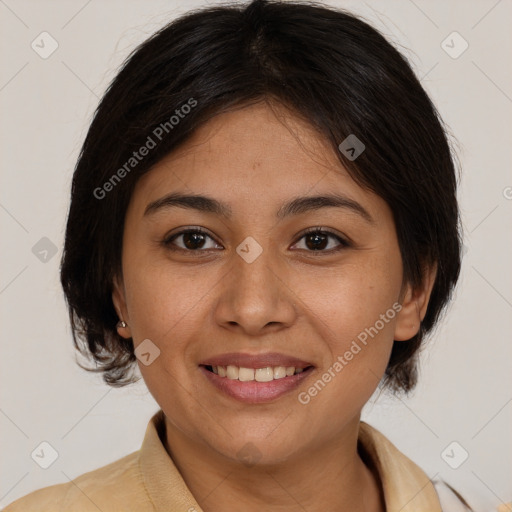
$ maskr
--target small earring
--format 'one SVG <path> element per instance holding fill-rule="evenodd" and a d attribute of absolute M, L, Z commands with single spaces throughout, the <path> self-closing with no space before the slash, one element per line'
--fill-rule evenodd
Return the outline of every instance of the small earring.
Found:
<path fill-rule="evenodd" d="M 127 327 L 127 323 L 121 320 L 121 321 L 118 322 L 117 325 L 118 328 L 125 328 Z"/>

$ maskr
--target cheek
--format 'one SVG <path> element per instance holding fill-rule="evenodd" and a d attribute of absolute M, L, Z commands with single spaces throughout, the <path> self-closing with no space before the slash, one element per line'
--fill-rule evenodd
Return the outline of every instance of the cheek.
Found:
<path fill-rule="evenodd" d="M 191 377 L 197 369 L 197 355 L 207 340 L 205 336 L 206 326 L 211 316 L 211 295 L 221 276 L 199 267 L 190 267 L 186 270 L 176 268 L 168 261 L 160 263 L 140 264 L 127 267 L 126 287 L 128 310 L 134 342 L 136 348 L 144 340 L 149 339 L 158 347 L 159 357 L 149 366 L 139 365 L 142 374 L 149 387 L 167 386 L 175 380 L 193 385 L 194 381 Z"/>
<path fill-rule="evenodd" d="M 334 382 L 328 386 L 331 391 L 325 393 L 325 399 L 336 401 L 345 401 L 350 394 L 356 401 L 365 401 L 372 393 L 385 370 L 392 348 L 396 318 L 400 305 L 396 302 L 400 291 L 401 275 L 399 262 L 394 261 L 394 267 L 380 261 L 369 261 L 367 265 L 348 265 L 338 271 L 314 280 L 314 287 L 302 280 L 302 288 L 298 294 L 308 307 L 308 324 L 313 325 L 316 337 L 324 340 L 325 348 L 319 377 L 328 370 L 336 377 L 325 376 L 326 380 Z"/>
<path fill-rule="evenodd" d="M 385 371 L 393 344 L 394 325 L 397 311 L 393 307 L 398 288 L 385 279 L 376 279 L 376 273 L 371 279 L 364 273 L 353 272 L 349 275 L 340 276 L 337 283 L 335 278 L 325 279 L 323 293 L 318 290 L 314 293 L 304 290 L 303 295 L 310 306 L 309 324 L 314 326 L 315 338 L 323 340 L 324 346 L 318 348 L 323 351 L 322 364 L 308 386 L 300 390 L 297 399 L 308 416 L 308 429 L 312 432 L 319 430 L 330 432 L 334 435 L 346 420 L 357 415 L 374 392 Z M 330 419 L 329 426 L 324 425 L 326 414 Z"/>
<path fill-rule="evenodd" d="M 208 279 L 204 272 L 195 276 L 170 270 L 167 262 L 167 267 L 145 266 L 134 267 L 132 272 L 127 272 L 126 287 L 129 317 L 132 325 L 132 334 L 136 350 L 143 340 L 149 339 L 158 349 L 158 356 L 148 365 L 143 364 L 143 358 L 138 361 L 139 369 L 148 388 L 155 400 L 169 410 L 181 411 L 180 415 L 186 418 L 185 409 L 191 412 L 190 393 L 195 395 L 200 392 L 194 388 L 196 381 L 193 376 L 197 369 L 194 356 L 199 344 L 204 342 L 204 323 L 206 316 L 205 308 L 207 301 Z"/>
<path fill-rule="evenodd" d="M 347 265 L 323 274 L 317 274 L 311 278 L 299 280 L 294 284 L 295 290 L 300 289 L 297 293 L 308 307 L 312 317 L 317 317 L 322 325 L 331 332 L 329 338 L 339 338 L 343 340 L 354 337 L 375 323 L 397 301 L 400 292 L 401 274 L 389 265 L 370 261 L 366 264 L 357 264 Z M 387 334 L 392 333 L 395 315 L 393 310 L 382 327 L 379 322 L 380 330 Z"/>
<path fill-rule="evenodd" d="M 149 263 L 141 261 L 126 266 L 126 278 L 125 282 L 129 317 L 135 330 L 134 336 L 136 340 L 145 337 L 153 336 L 157 339 L 166 339 L 174 330 L 178 330 L 193 310 L 198 305 L 208 289 L 208 274 L 203 271 L 202 276 L 198 270 L 193 271 L 174 268 L 169 262 L 159 263 Z"/>

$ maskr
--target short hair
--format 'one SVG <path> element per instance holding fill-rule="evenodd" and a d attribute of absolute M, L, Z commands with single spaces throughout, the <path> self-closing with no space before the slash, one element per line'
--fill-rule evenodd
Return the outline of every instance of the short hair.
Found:
<path fill-rule="evenodd" d="M 116 332 L 117 315 L 112 300 L 113 277 L 121 274 L 122 239 L 126 210 L 138 178 L 192 135 L 196 129 L 216 115 L 262 101 L 275 102 L 292 110 L 326 139 L 353 180 L 385 200 L 392 212 L 402 259 L 404 282 L 419 286 L 426 267 L 437 265 L 437 272 L 427 311 L 416 335 L 407 341 L 395 341 L 382 383 L 396 392 L 412 390 L 417 381 L 417 355 L 425 335 L 433 328 L 449 300 L 460 271 L 460 221 L 456 195 L 457 175 L 447 133 L 436 109 L 406 60 L 378 31 L 353 14 L 311 2 L 256 0 L 247 3 L 209 7 L 189 12 L 166 25 L 136 48 L 127 58 L 97 107 L 74 171 L 61 268 L 61 281 L 67 302 L 75 347 L 96 365 L 88 370 L 103 373 L 104 382 L 117 387 L 134 382 L 135 353 L 132 339 L 125 339 Z M 365 151 L 355 160 L 337 148 L 351 133 L 365 144 Z M 148 137 L 158 142 L 143 159 L 133 160 L 133 152 L 150 143 Z"/>

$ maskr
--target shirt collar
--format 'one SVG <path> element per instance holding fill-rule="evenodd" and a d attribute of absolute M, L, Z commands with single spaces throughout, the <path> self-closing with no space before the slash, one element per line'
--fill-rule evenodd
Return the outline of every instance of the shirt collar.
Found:
<path fill-rule="evenodd" d="M 358 445 L 367 455 L 378 474 L 382 485 L 387 512 L 416 512 L 421 511 L 442 512 L 438 496 L 433 484 L 423 470 L 401 452 L 379 431 L 365 422 L 360 422 Z"/>
<path fill-rule="evenodd" d="M 374 467 L 382 483 L 387 512 L 416 512 L 426 510 L 430 512 L 442 512 L 438 497 L 432 482 L 422 470 L 401 452 L 379 431 L 364 422 L 360 422 L 358 446 Z M 186 512 L 202 512 L 201 508 L 192 495 L 177 468 L 168 454 L 162 441 L 165 437 L 165 419 L 163 411 L 159 410 L 149 421 L 143 443 L 139 453 L 139 465 L 146 490 L 157 512 L 162 512 L 174 509 Z"/>

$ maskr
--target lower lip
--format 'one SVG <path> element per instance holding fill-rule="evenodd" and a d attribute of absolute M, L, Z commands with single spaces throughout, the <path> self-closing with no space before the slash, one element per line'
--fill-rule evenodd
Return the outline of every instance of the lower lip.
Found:
<path fill-rule="evenodd" d="M 253 404 L 270 402 L 297 388 L 301 382 L 309 376 L 313 369 L 313 366 L 298 374 L 266 382 L 233 380 L 226 377 L 222 377 L 208 370 L 204 366 L 200 366 L 201 371 L 206 377 L 215 387 L 229 396 L 245 403 Z"/>

